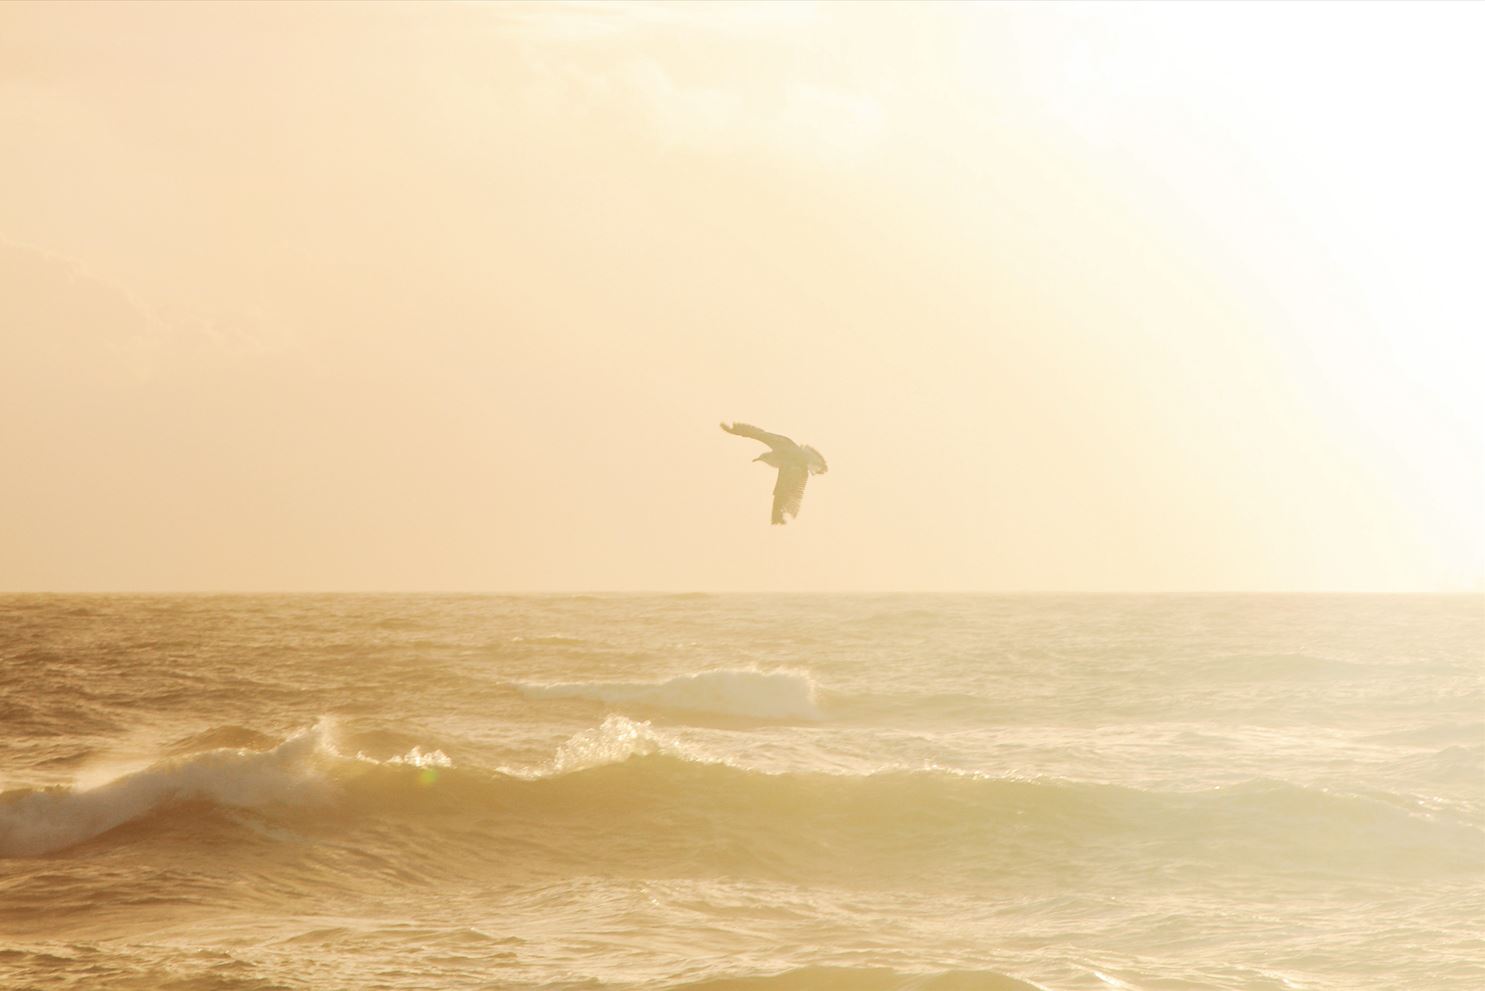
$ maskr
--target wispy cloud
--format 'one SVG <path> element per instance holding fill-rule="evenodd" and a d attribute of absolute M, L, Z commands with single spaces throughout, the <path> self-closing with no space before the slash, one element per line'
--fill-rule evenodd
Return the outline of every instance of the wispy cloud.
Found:
<path fill-rule="evenodd" d="M 603 41 L 626 35 L 661 30 L 682 30 L 754 37 L 807 26 L 820 20 L 820 6 L 813 2 L 765 3 L 730 0 L 702 3 L 650 0 L 573 0 L 536 4 L 500 4 L 474 0 L 472 5 L 511 26 L 536 36 L 569 41 Z"/>
<path fill-rule="evenodd" d="M 292 336 L 282 330 L 282 324 L 262 314 L 227 315 L 196 313 L 158 306 L 115 279 L 95 271 L 80 260 L 0 236 L 0 326 L 4 327 L 10 370 L 20 375 L 65 369 L 70 376 L 97 374 L 140 382 L 150 381 L 181 361 L 215 362 L 284 351 L 294 346 Z"/>
<path fill-rule="evenodd" d="M 821 22 L 814 5 L 771 4 L 597 3 L 576 2 L 502 11 L 507 21 L 524 31 L 533 77 L 528 86 L 528 105 L 546 113 L 595 113 L 609 119 L 627 114 L 643 121 L 660 147 L 709 154 L 760 154 L 822 165 L 847 165 L 870 152 L 886 133 L 886 113 L 876 96 L 831 73 L 828 64 L 789 58 Z M 763 63 L 773 71 L 755 71 Z"/>

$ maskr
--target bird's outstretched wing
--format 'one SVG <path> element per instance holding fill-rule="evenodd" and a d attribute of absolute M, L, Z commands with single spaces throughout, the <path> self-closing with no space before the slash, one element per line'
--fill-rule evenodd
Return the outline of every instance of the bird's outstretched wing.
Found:
<path fill-rule="evenodd" d="M 780 468 L 774 490 L 771 523 L 781 525 L 785 523 L 785 516 L 798 516 L 808 476 L 808 470 L 802 467 L 790 467 Z"/>
<path fill-rule="evenodd" d="M 729 433 L 747 437 L 763 442 L 773 449 L 794 447 L 794 442 L 785 436 L 771 433 L 751 425 L 743 423 L 728 424 L 723 421 L 720 425 L 723 430 Z"/>

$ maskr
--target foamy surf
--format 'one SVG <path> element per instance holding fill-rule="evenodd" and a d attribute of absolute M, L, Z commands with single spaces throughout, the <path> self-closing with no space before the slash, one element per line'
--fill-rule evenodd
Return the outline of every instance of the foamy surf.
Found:
<path fill-rule="evenodd" d="M 519 685 L 521 692 L 532 698 L 561 698 L 584 699 L 616 705 L 632 705 L 763 719 L 821 719 L 822 713 L 818 703 L 818 687 L 809 673 L 785 669 L 767 670 L 745 669 L 719 669 L 675 676 L 660 682 L 587 682 Z"/>

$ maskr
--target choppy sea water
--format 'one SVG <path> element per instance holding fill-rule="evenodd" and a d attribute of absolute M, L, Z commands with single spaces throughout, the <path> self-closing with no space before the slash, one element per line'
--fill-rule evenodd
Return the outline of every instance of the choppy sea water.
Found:
<path fill-rule="evenodd" d="M 1110 990 L 1477 989 L 1485 986 L 1485 601 L 1478 597 L 675 596 L 0 597 L 0 988 L 91 989 L 857 988 Z"/>

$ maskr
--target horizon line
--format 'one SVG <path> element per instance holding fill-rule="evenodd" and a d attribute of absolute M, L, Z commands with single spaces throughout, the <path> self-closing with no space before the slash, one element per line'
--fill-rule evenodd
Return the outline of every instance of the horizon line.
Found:
<path fill-rule="evenodd" d="M 1302 589 L 1164 589 L 1142 590 L 1037 589 L 769 589 L 530 589 L 508 590 L 451 589 L 257 589 L 0 589 L 0 596 L 334 596 L 457 596 L 480 597 L 625 596 L 743 596 L 766 595 L 793 596 L 899 596 L 1034 597 L 1069 596 L 1094 597 L 1331 596 L 1485 596 L 1485 588 L 1438 590 Z"/>

